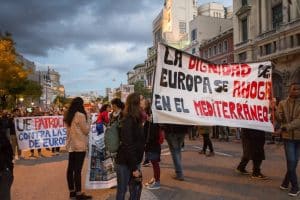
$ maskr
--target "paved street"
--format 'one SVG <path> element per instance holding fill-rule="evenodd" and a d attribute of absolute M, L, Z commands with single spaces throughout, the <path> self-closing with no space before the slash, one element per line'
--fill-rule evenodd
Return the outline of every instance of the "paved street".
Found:
<path fill-rule="evenodd" d="M 279 189 L 280 182 L 285 172 L 285 161 L 282 146 L 276 145 L 265 145 L 267 160 L 263 162 L 262 168 L 262 172 L 271 178 L 268 180 L 253 180 L 248 176 L 243 176 L 235 173 L 234 170 L 239 161 L 241 154 L 241 144 L 235 141 L 227 142 L 213 141 L 216 153 L 215 157 L 206 157 L 197 153 L 203 140 L 198 140 L 194 141 L 186 140 L 186 147 L 183 153 L 184 169 L 186 180 L 182 182 L 173 180 L 171 176 L 174 172 L 173 167 L 167 146 L 163 144 L 163 149 L 161 167 L 161 181 L 162 187 L 158 190 L 143 190 L 142 199 L 182 200 L 183 199 L 194 200 L 198 199 L 205 200 L 235 200 L 239 199 L 256 200 L 270 199 L 275 200 L 294 199 L 287 196 L 287 192 L 284 192 Z M 12 200 L 40 200 L 64 200 L 68 199 L 68 193 L 65 175 L 67 160 L 67 153 L 60 154 L 62 155 L 46 158 L 42 158 L 35 160 L 23 160 L 17 161 L 15 168 L 15 180 L 12 189 Z M 85 192 L 93 195 L 96 200 L 114 199 L 115 189 L 107 189 L 105 190 L 89 190 Z M 152 167 L 143 167 L 144 179 L 146 181 L 152 177 Z M 43 151 L 44 156 L 49 156 L 49 152 Z M 249 163 L 248 170 L 252 169 L 252 163 Z M 84 169 L 84 173 L 86 170 L 87 162 L 85 162 Z"/>

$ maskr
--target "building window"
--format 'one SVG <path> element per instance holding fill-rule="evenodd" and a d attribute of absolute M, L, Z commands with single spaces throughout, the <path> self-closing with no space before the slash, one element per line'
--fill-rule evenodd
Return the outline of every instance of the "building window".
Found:
<path fill-rule="evenodd" d="M 196 49 L 194 47 L 192 50 L 192 54 L 195 54 L 196 53 Z"/>
<path fill-rule="evenodd" d="M 265 46 L 265 55 L 268 55 L 272 53 L 271 44 L 271 43 L 267 44 Z"/>
<path fill-rule="evenodd" d="M 224 53 L 228 51 L 228 41 L 226 39 L 223 43 L 223 51 Z"/>
<path fill-rule="evenodd" d="M 179 22 L 179 28 L 180 34 L 182 34 L 186 33 L 186 23 L 184 22 Z"/>
<path fill-rule="evenodd" d="M 204 53 L 204 57 L 207 58 L 208 58 L 208 50 L 205 50 Z"/>
<path fill-rule="evenodd" d="M 209 50 L 208 57 L 211 57 L 212 55 L 212 49 L 210 47 Z"/>
<path fill-rule="evenodd" d="M 297 46 L 300 46 L 300 34 L 297 34 L 296 38 L 297 36 Z"/>
<path fill-rule="evenodd" d="M 277 42 L 275 40 L 273 43 L 273 52 L 274 54 L 277 50 Z"/>
<path fill-rule="evenodd" d="M 243 0 L 241 1 L 242 5 L 242 6 L 246 6 L 248 4 L 247 0 Z"/>
<path fill-rule="evenodd" d="M 245 52 L 241 53 L 239 55 L 239 61 L 242 62 L 246 61 L 247 57 L 247 53 Z"/>
<path fill-rule="evenodd" d="M 278 28 L 280 24 L 281 24 L 283 20 L 282 9 L 282 5 L 281 3 L 277 5 L 272 8 L 272 21 L 273 29 L 274 29 Z"/>
<path fill-rule="evenodd" d="M 248 27 L 247 18 L 245 18 L 241 20 L 242 30 L 242 41 L 244 41 L 248 40 Z"/>
<path fill-rule="evenodd" d="M 191 33 L 191 41 L 195 41 L 197 38 L 197 29 L 193 29 Z"/>
<path fill-rule="evenodd" d="M 293 48 L 294 46 L 294 40 L 293 36 L 294 35 L 290 36 L 290 48 Z"/>
<path fill-rule="evenodd" d="M 222 53 L 222 43 L 220 43 L 218 44 L 219 48 L 219 53 Z"/>
<path fill-rule="evenodd" d="M 217 46 L 215 44 L 214 49 L 214 55 L 217 55 L 218 51 L 217 53 Z"/>
<path fill-rule="evenodd" d="M 260 46 L 260 56 L 263 56 L 263 46 Z"/>

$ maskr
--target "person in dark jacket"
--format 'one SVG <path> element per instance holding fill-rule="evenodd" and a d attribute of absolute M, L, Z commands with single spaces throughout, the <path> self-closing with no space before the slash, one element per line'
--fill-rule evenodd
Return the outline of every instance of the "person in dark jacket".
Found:
<path fill-rule="evenodd" d="M 3 200 L 9 200 L 11 199 L 10 195 L 10 191 L 13 181 L 13 166 L 14 168 L 13 161 L 13 152 L 12 147 L 5 133 L 5 128 L 0 123 L 0 199 Z"/>
<path fill-rule="evenodd" d="M 146 154 L 148 159 L 151 163 L 152 164 L 154 177 L 150 181 L 146 183 L 147 188 L 150 189 L 159 189 L 160 187 L 160 166 L 159 166 L 161 150 L 160 137 L 160 129 L 159 124 L 154 124 L 152 121 L 152 114 L 150 101 L 147 101 L 145 110 L 148 116 L 149 116 L 147 121 L 145 122 L 144 127 L 144 133 L 146 137 L 145 154 Z"/>
<path fill-rule="evenodd" d="M 267 177 L 261 173 L 261 169 L 260 168 L 263 160 L 265 160 L 264 143 L 265 145 L 265 132 L 263 131 L 251 129 L 243 128 L 241 137 L 242 139 L 243 155 L 239 164 L 237 168 L 236 169 L 237 172 L 245 175 L 250 174 L 246 169 L 247 163 L 248 165 L 249 160 L 253 160 L 253 170 L 251 178 L 260 179 L 267 179 Z"/>
<path fill-rule="evenodd" d="M 142 120 L 140 110 L 140 105 L 143 104 L 144 98 L 137 93 L 131 93 L 127 98 L 120 127 L 120 146 L 117 153 L 116 161 L 117 183 L 117 191 L 116 200 L 124 200 L 127 189 L 129 185 L 130 199 L 140 199 L 141 191 L 141 181 L 137 188 L 134 180 L 138 180 L 142 175 L 139 167 L 142 161 L 143 157 L 145 142 L 145 136 L 144 136 Z"/>

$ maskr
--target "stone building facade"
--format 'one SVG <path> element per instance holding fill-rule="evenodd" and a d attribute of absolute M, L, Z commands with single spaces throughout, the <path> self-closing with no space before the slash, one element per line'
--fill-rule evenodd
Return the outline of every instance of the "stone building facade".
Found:
<path fill-rule="evenodd" d="M 234 35 L 234 58 L 235 62 L 248 62 L 265 61 L 270 60 L 274 66 L 272 78 L 273 78 L 273 96 L 280 100 L 286 97 L 288 92 L 289 84 L 295 81 L 300 81 L 300 4 L 299 0 L 238 0 L 233 2 L 234 16 L 233 15 Z"/>

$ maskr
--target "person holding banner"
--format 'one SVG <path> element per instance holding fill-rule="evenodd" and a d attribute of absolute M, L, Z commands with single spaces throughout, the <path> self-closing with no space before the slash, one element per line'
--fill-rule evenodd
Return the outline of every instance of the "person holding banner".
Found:
<path fill-rule="evenodd" d="M 140 106 L 144 103 L 144 97 L 136 93 L 131 93 L 127 97 L 123 114 L 123 118 L 121 122 L 120 137 L 120 146 L 117 153 L 116 161 L 117 183 L 117 189 L 116 200 L 124 200 L 127 189 L 129 185 L 130 199 L 136 200 L 140 199 L 142 187 L 142 174 L 140 170 L 140 165 L 142 161 L 143 157 L 145 142 Z"/>
<path fill-rule="evenodd" d="M 175 169 L 175 176 L 172 177 L 176 180 L 183 181 L 184 181 L 184 177 L 182 165 L 181 160 L 181 149 L 184 142 L 185 134 L 189 133 L 189 126 L 184 125 L 170 124 L 166 124 L 165 126 L 164 124 L 165 133 L 165 137 L 167 141 L 170 151 Z"/>
<path fill-rule="evenodd" d="M 1 122 L 0 124 L 0 199 L 3 200 L 9 200 L 11 199 L 10 195 L 10 191 L 13 181 L 13 166 L 14 168 L 13 161 L 13 152 L 12 147 L 5 133 L 6 131 Z"/>
<path fill-rule="evenodd" d="M 265 158 L 264 146 L 265 142 L 265 133 L 264 131 L 251 129 L 243 128 L 242 131 L 242 140 L 243 154 L 240 162 L 237 168 L 236 167 L 236 172 L 245 175 L 250 174 L 246 169 L 247 163 L 248 165 L 249 160 L 252 160 L 253 164 L 253 170 L 251 178 L 256 179 L 267 179 L 268 177 L 262 174 L 260 169 L 262 162 Z"/>
<path fill-rule="evenodd" d="M 289 94 L 288 98 L 280 102 L 277 109 L 276 117 L 281 124 L 281 131 L 284 142 L 284 146 L 287 166 L 287 171 L 285 175 L 284 179 L 280 187 L 280 189 L 284 190 L 288 190 L 289 186 L 289 183 L 291 183 L 291 188 L 288 194 L 290 196 L 296 196 L 300 193 L 296 171 L 297 166 L 300 153 L 300 80 L 291 84 L 289 90 Z"/>
<path fill-rule="evenodd" d="M 83 99 L 79 97 L 75 97 L 72 101 L 70 106 L 65 116 L 64 121 L 67 127 L 67 133 L 66 148 L 69 153 L 68 165 L 67 172 L 67 178 L 68 186 L 70 193 L 70 198 L 78 200 L 82 200 L 91 199 L 92 197 L 81 192 L 81 173 L 84 160 L 86 153 L 88 140 L 88 136 L 90 129 L 90 124 L 89 119 L 83 105 Z"/>

